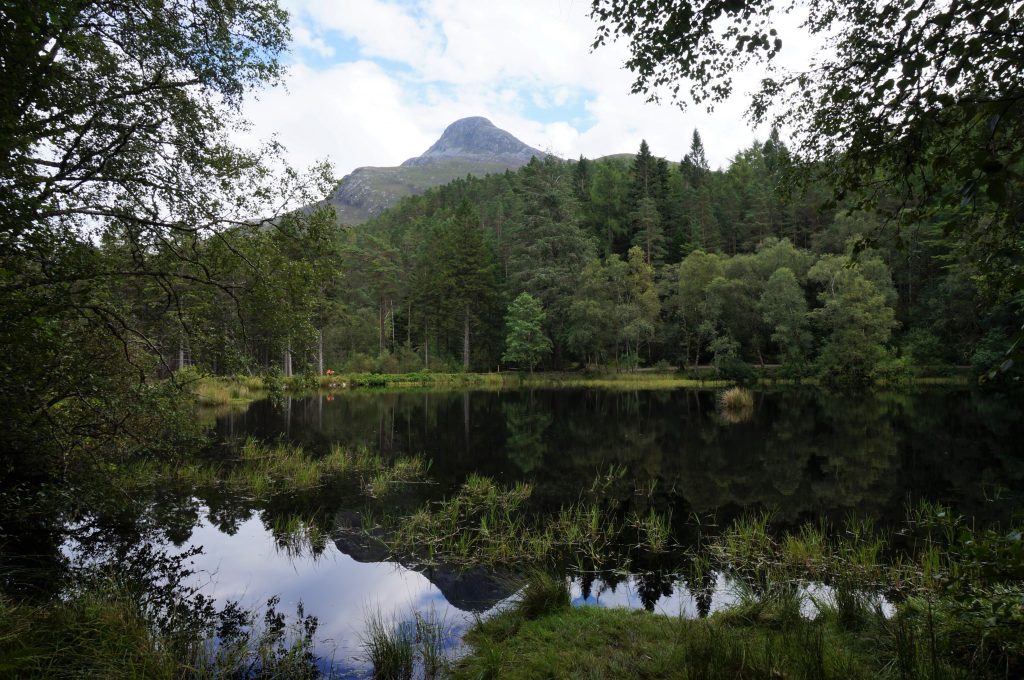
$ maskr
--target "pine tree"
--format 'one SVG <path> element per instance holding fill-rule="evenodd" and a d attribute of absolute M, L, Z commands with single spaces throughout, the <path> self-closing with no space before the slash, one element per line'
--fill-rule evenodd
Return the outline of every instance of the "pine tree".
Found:
<path fill-rule="evenodd" d="M 689 152 L 685 155 L 680 165 L 680 170 L 691 187 L 697 189 L 702 185 L 709 172 L 709 166 L 702 141 L 698 130 L 694 129 Z"/>
<path fill-rule="evenodd" d="M 521 221 L 516 230 L 514 246 L 509 262 L 509 280 L 513 292 L 527 292 L 539 299 L 548 311 L 546 330 L 553 343 L 556 363 L 560 361 L 568 309 L 581 272 L 594 253 L 591 241 L 579 226 L 579 208 L 569 189 L 569 182 L 564 165 L 551 160 L 541 161 L 534 159 L 522 171 L 522 182 L 519 189 L 523 204 Z"/>
<path fill-rule="evenodd" d="M 662 223 L 662 211 L 667 200 L 668 190 L 668 166 L 664 160 L 653 157 L 647 144 L 644 139 L 632 164 L 630 192 L 627 199 L 630 221 L 629 239 L 624 246 L 630 246 L 642 242 L 649 257 L 655 240 L 660 241 L 660 227 Z M 658 230 L 658 236 L 655 238 L 654 230 Z M 658 254 L 663 257 L 663 250 Z"/>
<path fill-rule="evenodd" d="M 630 207 L 635 210 L 642 198 L 652 198 L 656 196 L 658 183 L 656 159 L 652 155 L 646 140 L 642 140 L 639 150 L 633 161 L 631 172 L 631 190 L 629 195 Z"/>
<path fill-rule="evenodd" d="M 434 264 L 439 271 L 440 297 L 445 314 L 450 322 L 458 318 L 462 331 L 463 370 L 468 371 L 470 366 L 471 329 L 477 325 L 496 295 L 494 258 L 483 237 L 483 231 L 469 201 L 464 198 L 452 217 L 444 224 L 439 235 L 442 245 L 439 261 Z"/>

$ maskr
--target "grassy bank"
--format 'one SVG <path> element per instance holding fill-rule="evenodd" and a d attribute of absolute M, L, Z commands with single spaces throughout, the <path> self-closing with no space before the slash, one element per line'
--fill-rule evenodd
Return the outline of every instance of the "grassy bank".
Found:
<path fill-rule="evenodd" d="M 684 678 L 697 680 L 772 679 L 782 678 L 816 680 L 886 677 L 886 663 L 875 654 L 870 639 L 844 631 L 825 622 L 803 622 L 784 627 L 760 626 L 715 616 L 707 620 L 689 620 L 632 610 L 564 607 L 529 618 L 517 610 L 484 622 L 467 637 L 474 651 L 457 666 L 451 677 L 468 679 L 491 678 L 517 679 L 550 678 Z"/>
<path fill-rule="evenodd" d="M 327 375 L 298 375 L 287 378 L 275 375 L 203 376 L 195 375 L 186 382 L 195 395 L 197 403 L 208 407 L 234 405 L 242 406 L 260 398 L 322 391 L 333 392 L 354 389 L 395 391 L 416 390 L 444 391 L 521 389 L 526 388 L 568 388 L 622 390 L 667 390 L 687 388 L 722 388 L 737 385 L 737 380 L 719 378 L 710 366 L 684 372 L 646 370 L 604 373 L 568 372 L 435 373 L 427 371 L 395 374 L 363 373 L 347 373 Z M 959 371 L 944 376 L 924 375 L 911 376 L 896 382 L 879 382 L 878 387 L 899 387 L 958 385 L 965 386 L 971 384 L 969 376 Z M 755 368 L 744 384 L 755 386 L 816 385 L 819 381 L 814 378 L 794 379 L 779 374 L 775 367 Z"/>
<path fill-rule="evenodd" d="M 642 389 L 670 389 L 688 387 L 718 387 L 733 383 L 715 379 L 709 373 L 706 377 L 695 377 L 669 372 L 651 372 L 643 371 L 616 373 L 551 372 L 524 373 L 520 372 L 485 373 L 440 373 L 424 372 L 401 374 L 349 374 L 319 377 L 319 386 L 325 389 L 368 388 L 401 389 L 406 388 L 423 388 L 435 390 L 472 388 L 477 389 L 515 389 L 524 387 L 545 388 L 563 388 Z"/>
<path fill-rule="evenodd" d="M 948 509 L 921 507 L 911 513 L 909 532 L 914 547 L 905 552 L 888 551 L 885 540 L 864 523 L 851 523 L 833 538 L 813 525 L 776 538 L 768 534 L 766 516 L 738 522 L 694 554 L 694 568 L 724 571 L 734 584 L 737 603 L 702 620 L 630 610 L 570 606 L 566 580 L 539 574 L 522 590 L 514 606 L 475 627 L 465 638 L 473 650 L 454 667 L 453 678 L 577 678 L 808 679 L 884 678 L 907 679 L 1019 678 L 1024 670 L 1024 595 L 1021 581 L 1024 559 L 1019 532 L 975 531 Z M 882 608 L 882 593 L 887 593 L 891 608 Z"/>

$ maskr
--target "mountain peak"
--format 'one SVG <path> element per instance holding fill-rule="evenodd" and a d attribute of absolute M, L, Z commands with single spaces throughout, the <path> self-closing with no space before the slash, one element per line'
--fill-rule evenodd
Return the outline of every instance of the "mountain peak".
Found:
<path fill-rule="evenodd" d="M 438 140 L 421 156 L 407 160 L 402 165 L 406 167 L 428 165 L 437 161 L 455 157 L 471 160 L 476 159 L 491 162 L 504 162 L 514 167 L 525 164 L 534 156 L 543 157 L 544 153 L 527 145 L 511 134 L 497 127 L 489 119 L 479 116 L 474 116 L 457 120 L 449 125 Z"/>
<path fill-rule="evenodd" d="M 511 134 L 497 127 L 487 118 L 476 116 L 457 120 L 449 125 L 438 140 L 422 155 L 408 160 L 397 167 L 362 167 L 356 169 L 341 180 L 328 201 L 336 210 L 340 221 L 345 224 L 358 224 L 379 214 L 396 203 L 404 196 L 420 194 L 431 188 L 471 174 L 479 176 L 518 168 L 528 163 L 535 156 L 543 159 L 547 154 L 525 144 Z"/>

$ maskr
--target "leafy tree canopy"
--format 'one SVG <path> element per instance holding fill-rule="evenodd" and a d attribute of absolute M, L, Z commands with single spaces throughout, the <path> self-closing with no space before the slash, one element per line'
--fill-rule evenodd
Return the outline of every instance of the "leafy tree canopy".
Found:
<path fill-rule="evenodd" d="M 551 342 L 544 332 L 543 326 L 546 315 L 540 300 L 525 292 L 517 297 L 509 307 L 506 321 L 508 332 L 503 360 L 527 366 L 530 371 L 552 350 Z"/>
<path fill-rule="evenodd" d="M 691 101 L 711 105 L 732 95 L 734 73 L 754 63 L 768 70 L 752 97 L 749 112 L 755 122 L 770 122 L 791 133 L 796 143 L 791 159 L 809 177 L 827 177 L 837 198 L 909 224 L 922 219 L 934 221 L 961 238 L 962 245 L 977 264 L 983 289 L 989 291 L 992 311 L 1011 298 L 1019 327 L 1024 298 L 1020 264 L 1024 251 L 1024 1 L 958 0 L 940 3 L 912 0 L 878 3 L 861 0 L 812 0 L 808 3 L 718 0 L 694 2 L 649 0 L 593 0 L 591 14 L 598 24 L 595 48 L 621 36 L 629 43 L 628 67 L 636 74 L 632 90 L 656 100 L 665 92 L 682 107 Z M 790 71 L 777 66 L 774 58 L 785 46 L 777 28 L 781 14 L 807 12 L 801 28 L 829 44 L 804 70 Z M 1015 342 L 1024 346 L 1024 330 Z"/>

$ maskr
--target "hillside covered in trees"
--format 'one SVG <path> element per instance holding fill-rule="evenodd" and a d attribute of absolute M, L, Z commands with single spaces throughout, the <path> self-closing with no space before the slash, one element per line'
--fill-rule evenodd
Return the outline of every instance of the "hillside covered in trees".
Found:
<path fill-rule="evenodd" d="M 643 144 L 636 155 L 567 162 L 535 159 L 515 172 L 460 179 L 403 202 L 367 224 L 338 228 L 328 208 L 247 238 L 252 258 L 265 259 L 271 279 L 246 281 L 240 266 L 235 291 L 196 290 L 196 298 L 181 301 L 182 318 L 201 333 L 180 344 L 173 330 L 164 334 L 169 365 L 191 363 L 219 373 L 280 368 L 286 373 L 346 368 L 357 371 L 465 370 L 486 371 L 530 366 L 504 363 L 509 304 L 524 291 L 541 302 L 547 343 L 537 365 L 543 369 L 600 368 L 622 370 L 661 364 L 688 367 L 713 364 L 721 374 L 737 376 L 749 370 L 745 365 L 783 364 L 785 375 L 818 375 L 858 382 L 906 373 L 908 366 L 972 365 L 985 372 L 998 362 L 1012 335 L 1012 301 L 979 263 L 970 243 L 947 235 L 942 218 L 924 219 L 908 224 L 836 203 L 824 188 L 790 189 L 793 171 L 787 149 L 776 134 L 739 152 L 725 170 L 710 170 L 698 131 L 694 131 L 689 151 L 679 164 L 667 162 Z M 135 312 L 144 314 L 149 302 L 140 298 Z"/>

